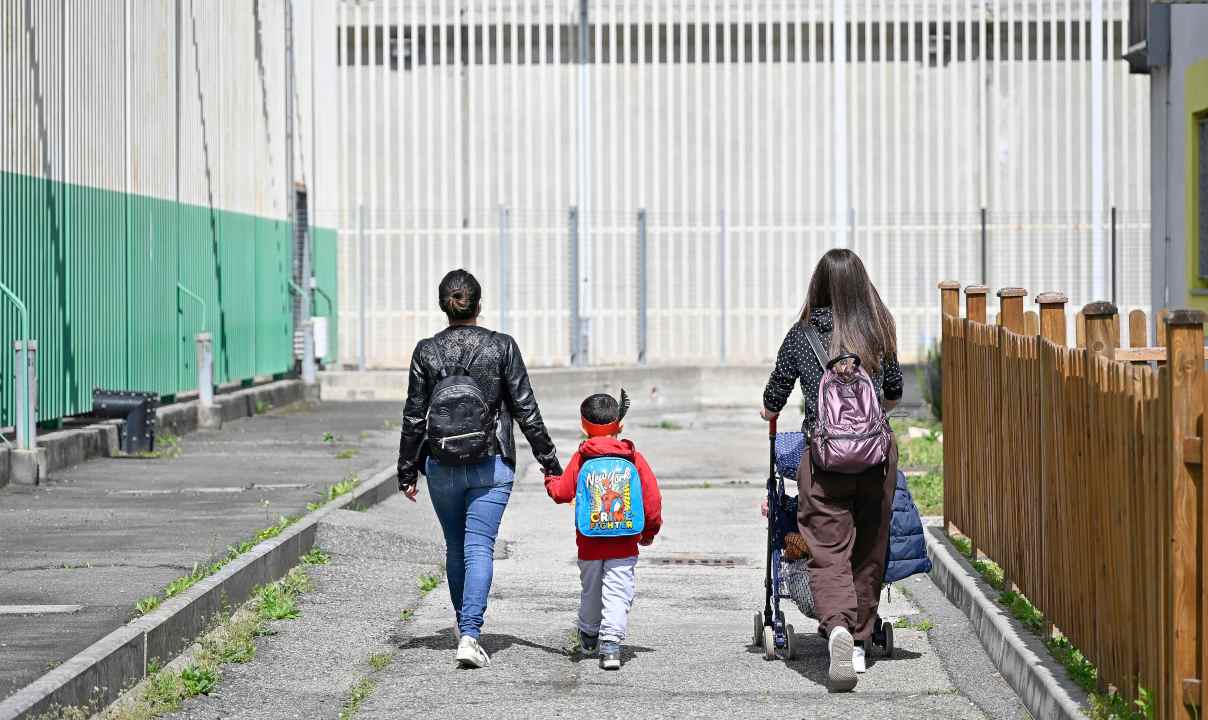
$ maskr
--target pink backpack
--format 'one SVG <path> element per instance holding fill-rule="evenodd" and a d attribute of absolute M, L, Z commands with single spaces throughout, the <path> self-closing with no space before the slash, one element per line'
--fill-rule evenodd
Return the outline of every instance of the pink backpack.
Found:
<path fill-rule="evenodd" d="M 882 410 L 872 379 L 860 365 L 859 357 L 852 353 L 841 354 L 827 361 L 816 329 L 807 324 L 806 329 L 807 340 L 815 356 L 825 371 L 819 385 L 817 400 L 818 419 L 809 434 L 810 457 L 815 467 L 832 473 L 857 474 L 886 462 L 892 438 L 892 431 Z M 857 370 L 852 377 L 845 380 L 833 369 L 836 364 L 849 359 L 854 360 Z"/>

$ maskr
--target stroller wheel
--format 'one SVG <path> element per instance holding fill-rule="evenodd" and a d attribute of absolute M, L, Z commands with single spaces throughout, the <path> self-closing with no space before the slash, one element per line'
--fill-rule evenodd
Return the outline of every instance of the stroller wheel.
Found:
<path fill-rule="evenodd" d="M 795 651 L 795 632 L 794 627 L 790 624 L 785 625 L 785 639 L 784 658 L 786 661 L 790 661 L 794 659 Z"/>
<path fill-rule="evenodd" d="M 892 624 L 882 620 L 882 633 L 884 638 L 883 647 L 883 651 L 884 657 L 892 657 L 894 648 L 894 629 Z"/>
<path fill-rule="evenodd" d="M 754 615 L 754 631 L 751 645 L 758 646 L 762 644 L 764 626 L 762 614 L 763 613 L 757 612 Z"/>
<path fill-rule="evenodd" d="M 776 651 L 774 630 L 771 626 L 767 626 L 763 629 L 762 644 L 765 660 L 772 660 L 776 659 Z"/>

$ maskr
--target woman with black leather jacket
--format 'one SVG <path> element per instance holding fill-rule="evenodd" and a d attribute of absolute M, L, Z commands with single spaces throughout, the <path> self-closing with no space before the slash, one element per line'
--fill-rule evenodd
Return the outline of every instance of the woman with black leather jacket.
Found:
<path fill-rule="evenodd" d="M 562 474 L 562 469 L 540 413 L 519 348 L 512 337 L 477 326 L 481 304 L 481 286 L 471 273 L 458 269 L 447 274 L 439 285 L 439 305 L 448 317 L 449 326 L 432 337 L 419 341 L 413 351 L 400 442 L 398 469 L 400 490 L 413 502 L 418 494 L 418 473 L 424 472 L 435 511 L 442 526 L 447 550 L 446 565 L 450 595 L 456 612 L 457 662 L 464 667 L 486 667 L 490 657 L 478 644 L 492 578 L 495 541 L 512 488 L 515 469 L 514 421 L 519 424 L 546 476 Z M 448 362 L 462 367 L 474 379 L 494 420 L 489 457 L 484 461 L 466 465 L 445 464 L 427 455 L 427 415 L 434 387 L 448 369 Z"/>

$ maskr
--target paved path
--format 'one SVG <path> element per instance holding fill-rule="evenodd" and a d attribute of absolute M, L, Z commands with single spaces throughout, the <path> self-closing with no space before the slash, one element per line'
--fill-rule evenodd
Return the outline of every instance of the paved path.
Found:
<path fill-rule="evenodd" d="M 301 619 L 277 624 L 279 634 L 260 640 L 260 655 L 251 664 L 228 667 L 216 694 L 188 702 L 178 717 L 194 720 L 225 718 L 335 718 L 350 687 L 365 677 L 377 685 L 356 716 L 366 718 L 437 717 L 511 718 L 618 717 L 1014 718 L 1027 716 L 971 634 L 963 616 L 923 577 L 902 584 L 884 613 L 936 620 L 932 631 L 899 630 L 896 656 L 874 662 L 853 695 L 830 695 L 825 688 L 825 647 L 812 622 L 789 610 L 802 649 L 800 661 L 768 661 L 748 645 L 753 613 L 762 603 L 763 524 L 759 513 L 765 445 L 758 421 L 727 415 L 676 418 L 679 430 L 648 427 L 631 420 L 631 431 L 664 481 L 665 530 L 638 565 L 638 591 L 623 671 L 608 674 L 569 652 L 578 593 L 571 510 L 548 502 L 531 462 L 524 465 L 505 518 L 483 645 L 494 656 L 491 668 L 477 672 L 455 669 L 452 613 L 445 585 L 420 598 L 416 578 L 439 565 L 438 531 L 426 495 L 415 505 L 398 496 L 364 513 L 338 512 L 320 527 L 319 541 L 332 555 L 332 564 L 314 569 L 317 589 L 303 598 Z M 661 562 L 686 555 L 736 558 L 733 568 L 685 567 Z M 573 446 L 572 423 L 553 423 L 564 455 Z M 379 652 L 394 653 L 389 666 L 373 672 L 367 658 Z"/>
<path fill-rule="evenodd" d="M 129 620 L 137 599 L 159 592 L 169 582 L 286 515 L 301 513 L 327 487 L 354 471 L 363 477 L 395 460 L 398 431 L 385 428 L 387 419 L 398 420 L 398 403 L 324 403 L 320 405 L 296 405 L 253 418 L 230 422 L 222 430 L 198 432 L 181 437 L 179 457 L 156 459 L 98 459 L 58 474 L 51 483 L 38 487 L 8 486 L 0 490 L 0 605 L 80 605 L 75 612 L 47 615 L 0 615 L 0 698 L 4 698 Z M 356 453 L 349 459 L 336 458 L 342 450 Z M 324 442 L 324 433 L 332 433 L 333 442 Z"/>

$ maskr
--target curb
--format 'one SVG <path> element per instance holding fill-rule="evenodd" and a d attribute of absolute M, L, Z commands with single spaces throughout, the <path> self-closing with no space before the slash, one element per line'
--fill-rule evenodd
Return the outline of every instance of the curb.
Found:
<path fill-rule="evenodd" d="M 146 668 L 151 659 L 166 664 L 202 634 L 215 614 L 245 602 L 255 587 L 281 579 L 314 544 L 318 523 L 331 512 L 351 505 L 372 506 L 397 493 L 396 471 L 393 465 L 381 470 L 356 490 L 306 515 L 275 538 L 263 541 L 216 573 L 164 603 L 152 613 L 125 624 L 0 703 L 0 720 L 30 719 L 54 709 L 92 705 L 99 711 L 146 676 Z"/>
<path fill-rule="evenodd" d="M 39 436 L 37 450 L 23 452 L 0 446 L 0 488 L 11 482 L 32 485 L 39 484 L 56 472 L 98 457 L 112 457 L 120 454 L 119 433 L 123 420 L 102 420 L 93 424 L 50 432 Z M 183 435 L 204 427 L 220 428 L 223 422 L 257 415 L 257 403 L 263 402 L 275 409 L 307 398 L 307 389 L 300 379 L 288 379 L 269 382 L 216 395 L 213 408 L 203 408 L 198 400 L 183 401 L 157 408 L 155 422 L 161 432 Z"/>
<path fill-rule="evenodd" d="M 950 601 L 966 615 L 991 660 L 1034 717 L 1049 719 L 1085 720 L 1084 708 L 1088 699 L 1086 693 L 1064 677 L 1064 670 L 1050 655 L 1039 638 L 1033 636 L 991 598 L 996 591 L 984 581 L 968 561 L 959 555 L 942 536 L 942 528 L 926 527 L 924 533 L 933 568 L 929 576 Z"/>

